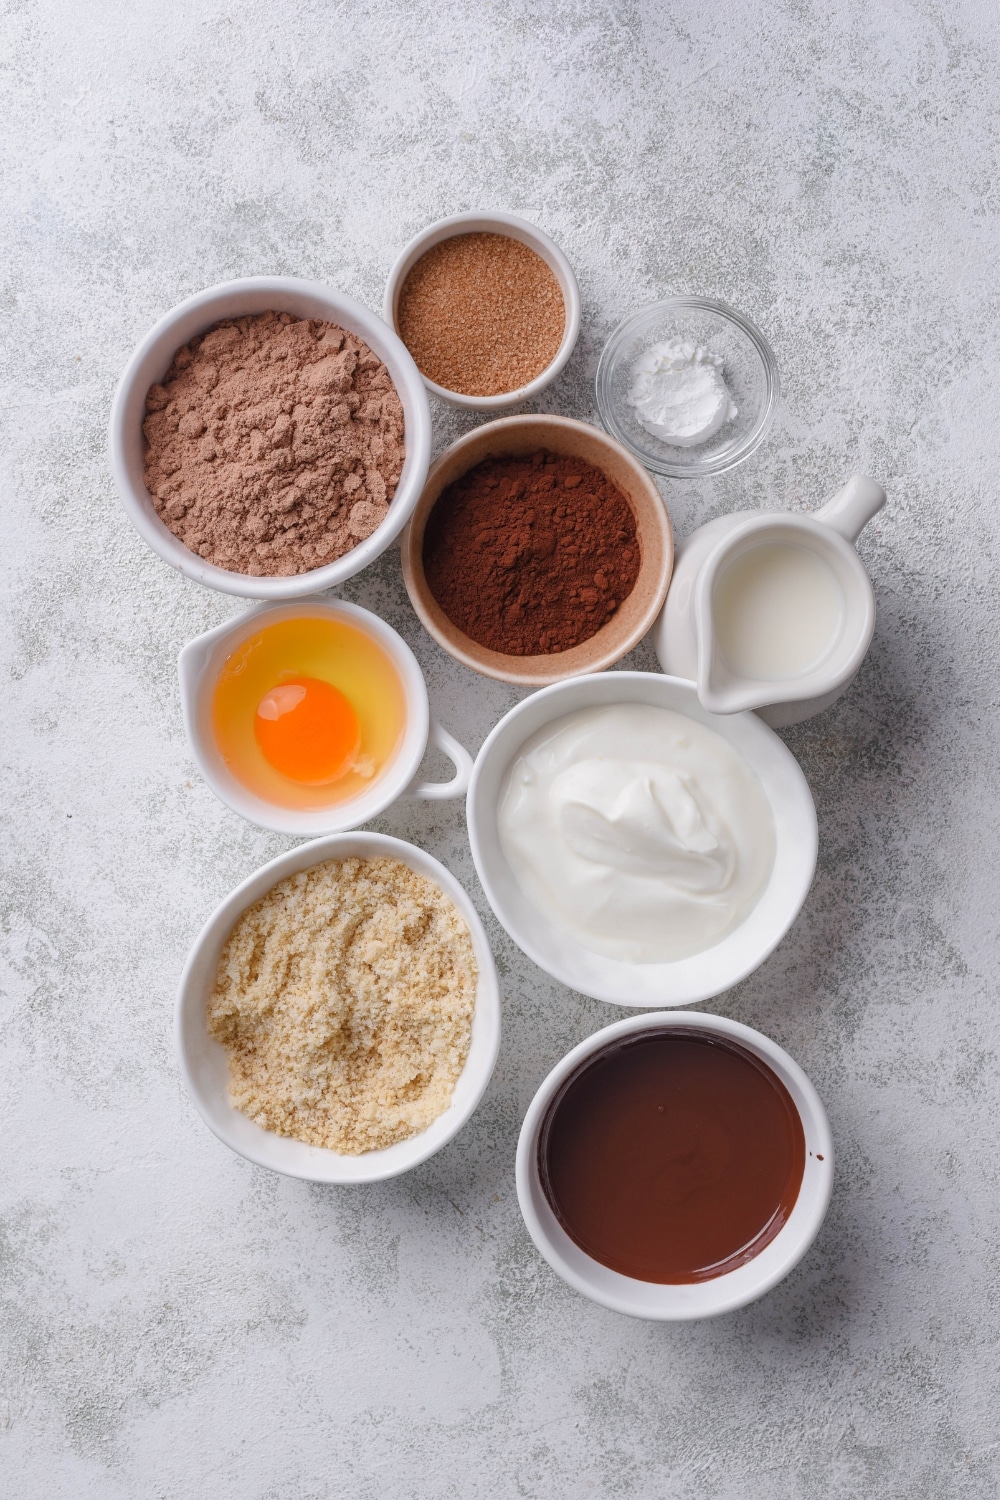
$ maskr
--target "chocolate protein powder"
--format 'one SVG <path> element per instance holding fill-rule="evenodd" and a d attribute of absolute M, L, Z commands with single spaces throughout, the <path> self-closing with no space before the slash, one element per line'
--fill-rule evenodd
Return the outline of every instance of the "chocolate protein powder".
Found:
<path fill-rule="evenodd" d="M 542 451 L 530 457 L 489 458 L 443 491 L 426 524 L 422 557 L 429 589 L 447 616 L 471 639 L 490 649 L 512 656 L 549 654 L 570 649 L 595 635 L 634 589 L 641 561 L 634 514 L 620 490 L 599 469 L 581 460 Z"/>
<path fill-rule="evenodd" d="M 331 563 L 372 533 L 386 516 L 405 458 L 403 409 L 386 367 L 363 341 L 331 322 L 295 319 L 287 313 L 267 312 L 222 322 L 178 350 L 163 382 L 149 388 L 143 431 L 146 437 L 145 478 L 161 520 L 187 547 L 218 567 L 252 576 L 291 576 Z"/>

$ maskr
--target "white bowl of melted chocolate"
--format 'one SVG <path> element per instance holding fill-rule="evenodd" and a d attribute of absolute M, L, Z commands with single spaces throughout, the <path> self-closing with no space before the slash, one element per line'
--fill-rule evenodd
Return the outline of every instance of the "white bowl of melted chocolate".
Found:
<path fill-rule="evenodd" d="M 740 1307 L 770 1291 L 803 1258 L 818 1233 L 830 1200 L 833 1178 L 832 1141 L 825 1110 L 806 1074 L 784 1050 L 757 1031 L 722 1017 L 690 1012 L 666 1012 L 616 1023 L 587 1039 L 558 1064 L 541 1085 L 525 1117 L 517 1152 L 517 1192 L 525 1223 L 538 1250 L 562 1279 L 582 1294 L 617 1312 L 657 1321 L 684 1321 L 714 1316 Z"/>

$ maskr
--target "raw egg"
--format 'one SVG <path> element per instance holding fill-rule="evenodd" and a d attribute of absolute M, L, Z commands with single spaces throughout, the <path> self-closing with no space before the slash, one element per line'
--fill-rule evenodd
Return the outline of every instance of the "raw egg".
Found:
<path fill-rule="evenodd" d="M 405 691 L 395 664 L 375 639 L 364 630 L 329 615 L 305 612 L 273 623 L 244 640 L 225 662 L 213 692 L 212 717 L 216 742 L 229 771 L 258 797 L 281 805 L 302 808 L 337 805 L 363 794 L 393 759 L 402 740 L 405 717 Z"/>
<path fill-rule="evenodd" d="M 269 763 L 285 776 L 304 785 L 325 785 L 336 780 L 353 766 L 359 747 L 360 734 L 358 717 L 351 703 L 337 688 L 318 678 L 297 678 L 287 679 L 269 691 L 258 704 L 254 724 L 257 742 Z"/>

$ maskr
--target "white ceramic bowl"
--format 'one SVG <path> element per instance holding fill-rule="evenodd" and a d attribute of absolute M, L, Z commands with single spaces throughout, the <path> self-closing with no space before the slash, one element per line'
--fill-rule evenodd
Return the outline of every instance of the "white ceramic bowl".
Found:
<path fill-rule="evenodd" d="M 543 1081 L 526 1113 L 519 1139 L 516 1162 L 516 1185 L 521 1212 L 535 1246 L 559 1276 L 578 1292 L 617 1312 L 656 1321 L 686 1321 L 715 1316 L 738 1308 L 764 1295 L 789 1273 L 810 1248 L 826 1215 L 833 1184 L 833 1140 L 824 1107 L 805 1073 L 783 1049 L 760 1033 L 737 1022 L 709 1014 L 675 1011 L 629 1018 L 603 1029 L 572 1050 Z M 611 1270 L 582 1250 L 563 1229 L 542 1190 L 537 1163 L 539 1130 L 556 1091 L 582 1061 L 618 1037 L 660 1027 L 681 1028 L 721 1034 L 761 1058 L 787 1088 L 801 1118 L 805 1137 L 806 1157 L 801 1188 L 789 1218 L 773 1240 L 753 1260 L 713 1280 L 692 1284 L 661 1284 L 641 1281 Z"/>
<path fill-rule="evenodd" d="M 180 653 L 178 664 L 184 724 L 193 755 L 204 778 L 221 801 L 260 827 L 300 837 L 312 837 L 356 827 L 376 816 L 397 799 L 443 800 L 466 794 L 473 762 L 468 752 L 430 716 L 427 689 L 420 666 L 402 638 L 376 614 L 344 601 L 314 599 L 281 605 L 260 605 L 190 642 Z M 255 794 L 232 774 L 220 753 L 212 728 L 212 693 L 225 662 L 243 641 L 266 626 L 305 614 L 343 621 L 370 635 L 394 663 L 404 686 L 406 721 L 402 743 L 394 758 L 363 796 L 330 807 L 297 809 L 272 803 Z M 430 741 L 453 761 L 457 774 L 449 781 L 441 783 L 413 780 Z"/>
<path fill-rule="evenodd" d="M 569 262 L 554 241 L 530 222 L 509 214 L 469 212 L 448 217 L 431 224 L 411 240 L 399 255 L 389 274 L 384 297 L 383 317 L 398 335 L 397 311 L 400 292 L 410 270 L 423 255 L 436 245 L 453 236 L 472 233 L 491 233 L 504 235 L 528 246 L 550 267 L 562 290 L 566 319 L 563 337 L 554 359 L 534 380 L 514 391 L 488 396 L 472 396 L 448 390 L 423 376 L 427 389 L 441 400 L 456 406 L 478 411 L 493 411 L 510 407 L 537 395 L 551 383 L 566 365 L 580 334 L 581 306 L 579 287 Z"/>
<path fill-rule="evenodd" d="M 327 1183 L 371 1182 L 401 1174 L 429 1158 L 455 1136 L 474 1112 L 491 1078 L 500 1045 L 500 996 L 495 966 L 483 926 L 465 889 L 435 858 L 409 843 L 373 832 L 331 836 L 302 845 L 268 863 L 247 879 L 216 908 L 194 943 L 181 979 L 176 1014 L 176 1041 L 183 1078 L 206 1125 L 231 1149 L 256 1164 L 303 1180 Z M 448 1109 L 420 1134 L 382 1150 L 351 1157 L 266 1131 L 233 1107 L 228 1096 L 229 1069 L 225 1051 L 207 1032 L 205 1014 L 222 947 L 239 916 L 281 879 L 330 859 L 354 858 L 394 857 L 438 885 L 450 897 L 468 925 L 479 971 L 479 979 L 469 1054 Z"/>
<path fill-rule="evenodd" d="M 366 567 L 394 541 L 412 512 L 424 484 L 429 463 L 431 443 L 430 411 L 422 378 L 405 345 L 378 316 L 351 297 L 319 283 L 288 277 L 254 277 L 224 283 L 195 294 L 164 315 L 136 347 L 120 380 L 112 405 L 109 432 L 111 466 L 125 511 L 142 537 L 159 556 L 186 576 L 225 593 L 263 600 L 295 598 L 337 585 Z M 159 518 L 144 480 L 144 439 L 142 431 L 147 390 L 167 373 L 176 349 L 220 320 L 270 310 L 331 321 L 359 336 L 386 365 L 403 407 L 405 455 L 402 473 L 386 517 L 374 533 L 333 563 L 290 577 L 253 577 L 214 566 L 186 547 Z"/>
<path fill-rule="evenodd" d="M 798 763 L 779 738 L 753 714 L 711 715 L 701 706 L 694 683 L 642 672 L 614 672 L 570 680 L 539 690 L 511 710 L 496 726 L 479 751 L 468 792 L 467 813 L 472 853 L 482 886 L 498 919 L 515 942 L 540 967 L 567 986 L 598 999 L 625 1006 L 658 1008 L 700 1002 L 729 988 L 757 968 L 781 941 L 803 904 L 813 878 L 817 852 L 817 823 L 812 795 Z M 568 932 L 550 923 L 525 897 L 502 852 L 497 827 L 498 804 L 508 769 L 523 743 L 543 726 L 572 712 L 618 703 L 641 703 L 679 712 L 714 730 L 736 750 L 759 778 L 775 821 L 775 857 L 771 876 L 758 902 L 745 921 L 710 949 L 674 962 L 643 964 L 626 962 L 588 951 Z"/>

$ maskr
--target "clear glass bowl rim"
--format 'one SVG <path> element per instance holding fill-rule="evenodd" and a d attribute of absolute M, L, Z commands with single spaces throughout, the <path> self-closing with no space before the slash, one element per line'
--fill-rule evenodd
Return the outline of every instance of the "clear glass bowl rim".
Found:
<path fill-rule="evenodd" d="M 779 374 L 775 355 L 763 333 L 749 318 L 719 300 L 696 296 L 674 296 L 645 305 L 629 315 L 610 335 L 601 353 L 595 377 L 595 396 L 602 424 L 608 432 L 620 441 L 651 471 L 667 477 L 688 478 L 723 473 L 744 461 L 759 447 L 773 422 L 780 394 Z M 679 463 L 657 457 L 636 445 L 617 420 L 611 399 L 611 379 L 621 347 L 637 327 L 668 310 L 697 310 L 711 313 L 734 325 L 749 339 L 761 362 L 764 376 L 764 397 L 755 424 L 736 448 L 716 456 Z"/>

